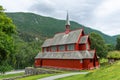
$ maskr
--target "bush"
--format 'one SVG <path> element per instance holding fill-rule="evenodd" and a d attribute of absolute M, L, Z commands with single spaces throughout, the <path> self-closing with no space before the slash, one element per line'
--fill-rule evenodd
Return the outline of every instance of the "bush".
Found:
<path fill-rule="evenodd" d="M 120 51 L 110 51 L 107 56 L 107 58 L 113 58 L 120 59 Z"/>
<path fill-rule="evenodd" d="M 8 71 L 12 70 L 12 67 L 8 64 L 6 63 L 8 62 L 2 62 L 2 64 L 0 66 L 0 73 L 3 74 Z"/>

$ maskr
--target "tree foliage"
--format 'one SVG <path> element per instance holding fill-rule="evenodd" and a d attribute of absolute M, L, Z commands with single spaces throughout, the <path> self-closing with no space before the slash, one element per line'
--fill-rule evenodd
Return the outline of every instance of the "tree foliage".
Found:
<path fill-rule="evenodd" d="M 10 63 L 9 65 L 7 61 L 8 59 L 9 57 L 10 59 L 10 54 L 11 56 L 14 52 L 14 43 L 13 39 L 12 34 L 15 34 L 16 33 L 16 29 L 15 26 L 10 18 L 6 16 L 6 13 L 5 15 L 4 10 L 2 6 L 0 6 L 0 73 L 4 73 L 9 70 L 11 69 Z"/>
<path fill-rule="evenodd" d="M 15 35 L 14 37 L 15 45 L 14 43 L 15 49 L 14 47 L 15 51 L 14 52 L 15 54 L 10 55 L 11 57 L 7 59 L 7 61 L 10 65 L 11 63 L 11 66 L 15 69 L 24 69 L 24 68 L 29 66 L 33 66 L 34 62 L 34 59 L 35 57 L 41 49 L 40 48 L 41 43 L 42 45 L 42 41 L 40 40 L 33 39 L 33 41 L 27 42 L 26 43 L 26 39 L 24 42 L 23 38 L 19 37 L 21 36 Z"/>
<path fill-rule="evenodd" d="M 107 57 L 109 58 L 113 58 L 120 59 L 120 51 L 112 51 L 108 52 L 108 53 Z"/>
<path fill-rule="evenodd" d="M 120 36 L 118 36 L 116 40 L 117 44 L 116 45 L 116 50 L 120 50 Z"/>
<path fill-rule="evenodd" d="M 13 41 L 12 34 L 16 33 L 16 29 L 11 19 L 6 16 L 4 12 L 4 8 L 3 10 L 2 6 L 0 6 L 0 64 L 2 64 L 2 61 L 8 60 L 6 59 L 10 56 L 9 55 L 13 53 L 14 49 L 14 45 Z"/>
<path fill-rule="evenodd" d="M 106 47 L 104 39 L 98 34 L 94 32 L 93 31 L 90 35 L 91 45 L 91 49 L 96 49 L 96 53 L 97 53 L 99 57 L 106 57 L 107 53 L 107 47 Z"/>
<path fill-rule="evenodd" d="M 115 50 L 115 46 L 111 44 L 106 44 L 106 45 L 108 52 L 110 51 L 114 51 Z"/>

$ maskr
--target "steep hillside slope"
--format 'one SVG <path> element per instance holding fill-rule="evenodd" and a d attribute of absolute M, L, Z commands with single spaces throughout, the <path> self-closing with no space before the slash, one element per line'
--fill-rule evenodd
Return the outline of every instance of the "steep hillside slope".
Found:
<path fill-rule="evenodd" d="M 54 18 L 46 17 L 31 13 L 24 13 L 20 12 L 18 13 L 7 13 L 7 15 L 11 18 L 12 18 L 13 21 L 17 27 L 18 31 L 24 35 L 27 35 L 35 37 L 45 38 L 52 37 L 55 33 L 59 32 L 63 32 L 65 29 L 65 20 L 59 20 Z M 99 31 L 86 27 L 73 21 L 71 21 L 71 29 L 83 28 L 84 29 L 86 34 L 91 33 L 89 32 L 94 32 L 98 33 L 105 39 L 106 43 L 115 44 L 115 37 L 113 37 L 106 35 Z"/>

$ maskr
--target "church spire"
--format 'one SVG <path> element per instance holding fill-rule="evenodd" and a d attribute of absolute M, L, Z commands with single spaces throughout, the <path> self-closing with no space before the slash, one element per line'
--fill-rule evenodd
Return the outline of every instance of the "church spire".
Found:
<path fill-rule="evenodd" d="M 69 16 L 68 12 L 67 11 L 66 23 L 66 25 L 70 25 Z"/>
<path fill-rule="evenodd" d="M 70 32 L 70 26 L 69 15 L 67 11 L 66 22 L 66 31 L 65 32 L 66 34 Z"/>

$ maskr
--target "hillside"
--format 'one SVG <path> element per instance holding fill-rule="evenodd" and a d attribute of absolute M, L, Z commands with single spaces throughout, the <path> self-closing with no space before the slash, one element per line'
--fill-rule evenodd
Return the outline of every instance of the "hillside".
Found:
<path fill-rule="evenodd" d="M 58 79 L 56 80 L 81 80 L 79 79 L 84 80 L 120 80 L 120 75 L 119 77 L 120 71 L 120 67 L 119 69 L 120 63 L 120 62 L 117 62 L 111 65 L 106 66 L 99 69 L 93 70 L 95 71 L 88 73 L 90 74 L 82 75 L 77 75 L 70 77 L 69 77 Z"/>
<path fill-rule="evenodd" d="M 34 37 L 32 38 L 38 37 L 42 39 L 49 38 L 47 37 L 52 37 L 55 33 L 59 32 L 63 32 L 65 28 L 65 20 L 59 20 L 54 18 L 41 16 L 36 14 L 30 13 L 24 13 L 20 12 L 18 13 L 7 13 L 7 15 L 11 18 L 12 18 L 13 21 L 17 27 L 17 28 L 20 33 L 20 35 L 25 36 Z M 115 44 L 116 42 L 116 37 L 112 37 L 102 33 L 103 32 L 101 32 L 97 30 L 92 29 L 84 26 L 73 21 L 71 21 L 71 29 L 83 28 L 84 29 L 86 34 L 89 34 L 90 32 L 94 32 L 98 33 L 105 39 L 106 43 Z"/>

